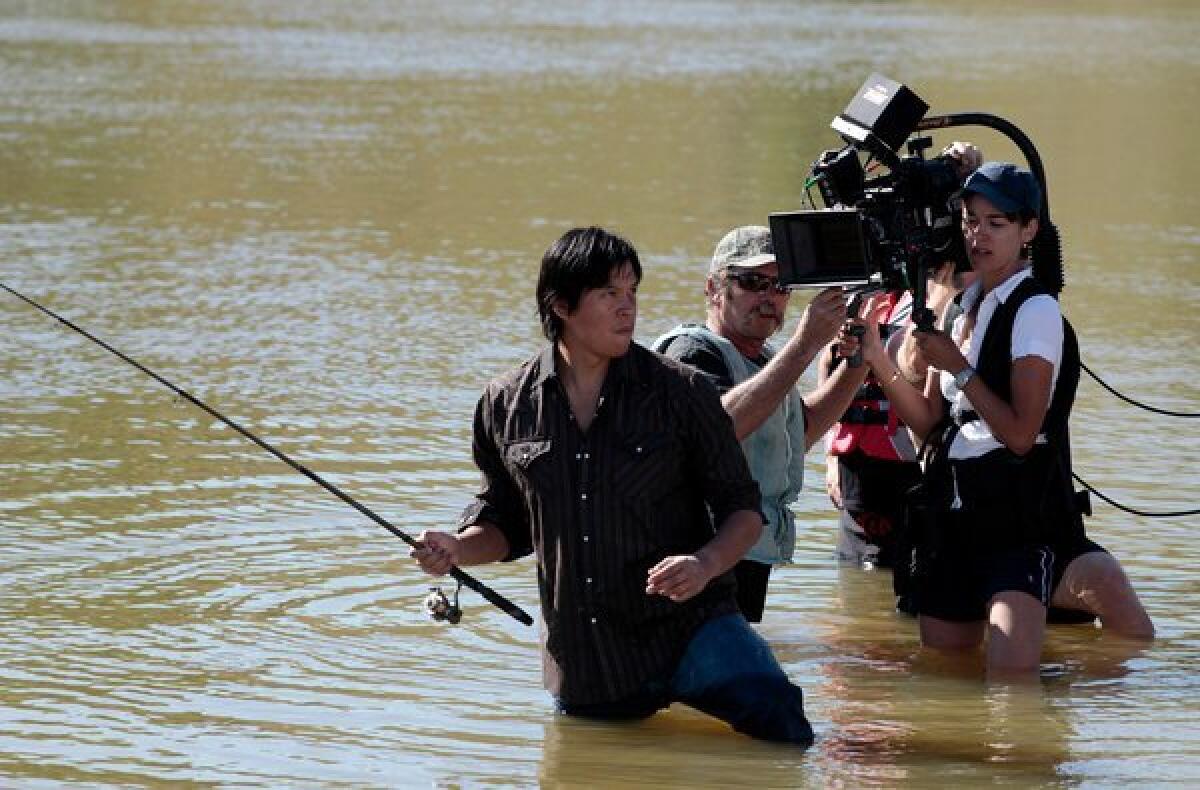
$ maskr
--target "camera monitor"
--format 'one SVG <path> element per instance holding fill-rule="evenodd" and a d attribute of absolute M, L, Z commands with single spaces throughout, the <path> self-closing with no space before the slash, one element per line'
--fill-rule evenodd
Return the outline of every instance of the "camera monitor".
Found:
<path fill-rule="evenodd" d="M 867 285 L 871 275 L 860 213 L 854 209 L 827 209 L 772 213 L 768 216 L 781 284 L 804 287 L 823 287 L 839 285 Z"/>
<path fill-rule="evenodd" d="M 891 152 L 897 151 L 906 139 L 917 127 L 929 107 L 927 103 L 905 86 L 878 73 L 872 73 L 842 113 L 833 120 L 831 126 L 848 140 L 867 145 L 872 137 L 879 141 Z"/>

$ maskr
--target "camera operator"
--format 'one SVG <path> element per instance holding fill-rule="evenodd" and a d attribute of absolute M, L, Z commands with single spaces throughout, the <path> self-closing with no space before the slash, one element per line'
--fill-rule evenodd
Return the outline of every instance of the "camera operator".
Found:
<path fill-rule="evenodd" d="M 1060 624 L 1092 623 L 1098 617 L 1105 630 L 1118 635 L 1140 639 L 1152 639 L 1155 627 L 1118 560 L 1102 546 L 1087 537 L 1081 514 L 1076 513 L 1065 522 L 1056 524 L 1052 544 L 1054 555 L 1052 594 L 1047 619 L 1049 623 Z M 917 387 L 922 387 L 928 366 L 916 343 L 915 329 L 911 326 L 894 336 L 887 342 L 887 351 L 905 380 Z M 935 314 L 942 315 L 940 326 L 948 332 L 961 309 L 956 301 L 942 301 L 935 293 L 949 291 L 950 300 L 973 280 L 973 272 L 947 279 L 945 265 L 930 284 L 929 304 L 941 303 L 945 309 L 934 310 Z M 906 611 L 903 577 L 897 578 L 898 609 Z"/>
<path fill-rule="evenodd" d="M 761 622 L 772 565 L 791 561 L 795 548 L 795 523 L 789 504 L 797 498 L 803 482 L 804 453 L 844 411 L 866 374 L 866 365 L 854 369 L 844 364 L 813 392 L 801 396 L 796 382 L 820 351 L 829 345 L 846 315 L 846 294 L 838 287 L 821 290 L 806 308 L 790 338 L 776 351 L 768 341 L 783 325 L 790 292 L 780 285 L 770 230 L 763 226 L 742 226 L 731 231 L 718 243 L 705 281 L 706 325 L 682 324 L 655 340 L 653 349 L 705 372 L 716 384 L 762 494 L 761 508 L 768 521 L 758 541 L 735 567 L 738 603 L 748 621 Z"/>
<path fill-rule="evenodd" d="M 1066 428 L 1078 375 L 1077 350 L 1066 333 L 1056 299 L 1031 275 L 1029 249 L 1038 228 L 1041 190 L 1033 174 L 1007 163 L 989 162 L 970 175 L 963 188 L 962 222 L 969 257 L 979 280 L 961 296 L 962 314 L 955 318 L 951 332 L 921 331 L 915 334 L 916 347 L 931 366 L 922 393 L 908 383 L 884 350 L 875 322 L 877 304 L 865 324 L 861 353 L 899 415 L 917 436 L 928 438 L 932 452 L 925 462 L 920 518 L 914 526 L 914 593 L 923 644 L 940 649 L 970 649 L 987 637 L 988 673 L 1036 673 L 1054 581 L 1054 549 L 1072 529 L 1082 538 L 1082 523 L 1075 511 L 1066 453 Z M 856 340 L 847 330 L 842 336 L 843 350 L 855 348 Z"/>

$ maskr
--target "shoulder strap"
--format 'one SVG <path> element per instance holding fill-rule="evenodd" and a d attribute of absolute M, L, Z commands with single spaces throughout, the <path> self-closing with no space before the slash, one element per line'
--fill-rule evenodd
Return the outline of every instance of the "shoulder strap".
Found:
<path fill-rule="evenodd" d="M 1075 397 L 1080 376 L 1081 362 L 1077 337 L 1072 324 L 1063 316 L 1063 343 L 1062 358 L 1054 391 L 1043 426 L 1048 435 L 1066 436 L 1069 419 Z"/>
<path fill-rule="evenodd" d="M 1024 280 L 1017 286 L 1007 300 L 998 306 L 989 322 L 980 350 L 978 372 L 990 389 L 1006 401 L 1011 402 L 1011 336 L 1017 313 L 1026 300 L 1036 295 L 1052 295 L 1033 277 Z M 1071 324 L 1063 316 L 1063 350 L 1056 384 L 1042 427 L 1042 432 L 1055 439 L 1066 436 L 1066 430 L 1075 397 L 1080 371 L 1080 360 L 1077 338 Z"/>
<path fill-rule="evenodd" d="M 1044 291 L 1033 278 L 1026 278 L 1019 283 L 1006 300 L 998 305 L 992 315 L 980 344 L 977 371 L 991 390 L 1007 402 L 1011 402 L 1010 354 L 1012 329 L 1019 309 L 1028 298 Z"/>
<path fill-rule="evenodd" d="M 950 332 L 957 317 L 963 314 L 962 299 L 963 293 L 961 292 L 947 304 L 942 321 L 941 329 L 946 332 Z"/>

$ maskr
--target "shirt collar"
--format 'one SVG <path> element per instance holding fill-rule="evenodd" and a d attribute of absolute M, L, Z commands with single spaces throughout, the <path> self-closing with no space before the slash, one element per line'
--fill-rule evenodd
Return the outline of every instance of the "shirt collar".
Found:
<path fill-rule="evenodd" d="M 989 295 L 994 297 L 999 303 L 1004 303 L 1022 281 L 1027 278 L 1032 276 L 1030 266 L 1025 266 L 1013 274 L 1002 283 L 990 291 Z M 970 312 L 978 299 L 982 290 L 982 281 L 975 281 L 964 293 L 962 301 L 962 307 L 965 312 Z"/>
<path fill-rule="evenodd" d="M 612 360 L 606 373 L 605 388 L 614 385 L 624 380 L 628 380 L 639 383 L 645 380 L 644 362 L 643 355 L 638 355 L 635 349 L 636 343 L 631 343 L 629 350 L 621 357 Z M 557 377 L 555 343 L 546 345 L 536 357 L 537 372 L 534 381 L 540 388 L 552 379 Z"/>
<path fill-rule="evenodd" d="M 552 343 L 545 346 L 537 356 L 535 364 L 536 366 L 535 384 L 539 387 L 543 386 L 551 379 L 557 377 L 555 361 L 555 345 Z"/>

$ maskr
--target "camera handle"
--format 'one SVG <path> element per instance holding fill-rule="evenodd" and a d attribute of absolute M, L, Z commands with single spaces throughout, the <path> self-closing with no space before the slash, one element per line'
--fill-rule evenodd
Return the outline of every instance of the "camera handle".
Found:
<path fill-rule="evenodd" d="M 850 367 L 855 368 L 860 367 L 863 361 L 861 343 L 862 339 L 865 334 L 865 326 L 857 325 L 849 328 L 849 334 L 859 340 L 860 344 L 852 356 L 846 358 L 847 363 Z M 847 304 L 847 317 L 857 317 L 860 309 L 865 291 L 859 290 L 854 292 Z"/>
<path fill-rule="evenodd" d="M 883 289 L 874 283 L 863 286 L 856 286 L 847 304 L 847 317 L 857 317 L 864 298 Z M 853 355 L 845 358 L 849 367 L 856 368 L 861 366 L 863 362 L 862 356 L 861 341 L 865 333 L 865 326 L 854 326 L 849 329 L 849 334 L 860 340 L 860 345 Z M 835 358 L 837 345 L 835 343 L 833 347 Z"/>
<path fill-rule="evenodd" d="M 933 331 L 935 327 L 936 315 L 927 307 L 927 273 L 925 264 L 918 264 L 916 280 L 912 288 L 912 303 L 911 320 L 917 331 Z"/>

